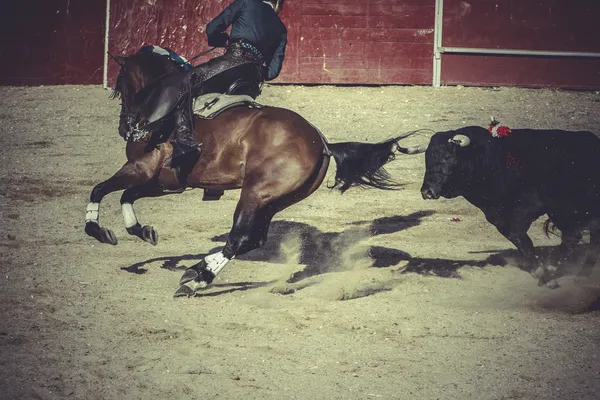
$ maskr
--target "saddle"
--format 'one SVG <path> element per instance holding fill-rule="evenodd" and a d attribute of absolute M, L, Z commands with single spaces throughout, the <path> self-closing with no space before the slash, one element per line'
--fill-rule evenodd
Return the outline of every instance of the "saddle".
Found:
<path fill-rule="evenodd" d="M 223 112 L 229 109 L 243 106 L 251 108 L 262 108 L 263 106 L 255 101 L 250 95 L 234 95 L 214 93 L 209 93 L 196 98 L 193 109 L 195 115 L 203 119 L 213 119 Z"/>
<path fill-rule="evenodd" d="M 194 100 L 194 104 L 192 108 L 193 113 L 198 117 L 202 119 L 213 119 L 225 111 L 237 107 L 262 108 L 263 106 L 255 101 L 254 98 L 248 95 L 234 95 L 215 93 L 210 93 L 198 97 Z M 219 200 L 224 193 L 224 190 L 216 190 L 204 189 L 203 201 L 210 201 Z M 178 169 L 176 173 L 176 179 L 180 182 L 184 181 L 181 175 L 183 173 Z"/>
<path fill-rule="evenodd" d="M 213 119 L 225 111 L 232 108 L 244 106 L 251 108 L 264 108 L 262 104 L 256 102 L 253 97 L 246 95 L 235 95 L 214 93 L 210 93 L 198 97 L 195 101 L 193 109 L 194 114 L 200 118 L 205 119 Z M 327 140 L 323 133 L 315 126 L 309 123 L 319 134 L 324 145 L 324 149 L 323 154 L 330 157 L 332 154 L 329 149 Z"/>

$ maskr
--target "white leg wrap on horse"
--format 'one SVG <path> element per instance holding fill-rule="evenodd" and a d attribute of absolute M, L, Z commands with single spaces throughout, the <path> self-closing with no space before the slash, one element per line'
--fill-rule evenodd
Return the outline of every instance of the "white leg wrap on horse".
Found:
<path fill-rule="evenodd" d="M 130 228 L 138 224 L 138 221 L 134 211 L 133 206 L 131 203 L 123 203 L 122 206 L 122 213 L 124 218 L 125 226 L 126 228 Z"/>
<path fill-rule="evenodd" d="M 100 204 L 91 202 L 87 204 L 86 215 L 86 220 L 85 218 L 86 223 L 91 222 L 98 223 L 99 212 L 99 208 Z"/>
<path fill-rule="evenodd" d="M 221 271 L 230 260 L 224 256 L 222 252 L 212 254 L 208 255 L 204 259 L 206 263 L 208 268 L 212 271 L 215 276 Z"/>

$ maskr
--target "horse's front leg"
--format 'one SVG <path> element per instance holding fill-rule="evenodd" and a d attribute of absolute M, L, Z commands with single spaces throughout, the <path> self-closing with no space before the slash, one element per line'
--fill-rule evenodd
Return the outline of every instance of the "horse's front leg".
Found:
<path fill-rule="evenodd" d="M 99 209 L 101 200 L 108 194 L 117 191 L 127 189 L 131 187 L 142 185 L 152 179 L 157 170 L 148 164 L 138 160 L 127 162 L 120 170 L 107 180 L 95 186 L 92 191 L 90 197 L 90 201 L 87 206 L 85 222 L 85 232 L 102 243 L 116 245 L 118 241 L 116 236 L 111 230 L 101 227 L 99 223 Z"/>
<path fill-rule="evenodd" d="M 179 193 L 183 191 L 171 192 L 166 192 L 159 186 L 157 181 L 154 179 L 142 185 L 133 187 L 125 190 L 121 198 L 121 202 L 122 212 L 126 229 L 129 234 L 136 236 L 153 245 L 157 245 L 158 241 L 158 235 L 156 231 L 152 226 L 146 225 L 142 226 L 139 222 L 132 204 L 140 198 L 157 197 L 173 193 Z"/>

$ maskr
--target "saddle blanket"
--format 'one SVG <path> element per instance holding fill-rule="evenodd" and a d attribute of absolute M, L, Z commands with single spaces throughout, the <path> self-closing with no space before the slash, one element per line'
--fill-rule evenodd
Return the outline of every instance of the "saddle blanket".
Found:
<path fill-rule="evenodd" d="M 213 119 L 222 112 L 228 109 L 239 106 L 244 106 L 252 108 L 262 108 L 264 106 L 256 102 L 251 96 L 245 95 L 230 95 L 215 93 L 209 93 L 196 98 L 193 110 L 196 115 L 204 119 Z M 327 140 L 321 131 L 315 126 L 309 122 L 309 123 L 318 133 L 324 145 L 324 149 L 323 154 L 329 156 L 333 155 L 332 154 L 329 149 Z"/>
<path fill-rule="evenodd" d="M 222 112 L 228 109 L 239 106 L 246 106 L 252 108 L 262 108 L 263 106 L 255 101 L 251 96 L 245 95 L 230 95 L 215 93 L 209 93 L 196 98 L 194 105 L 194 113 L 200 117 L 206 119 L 210 119 L 214 118 Z"/>

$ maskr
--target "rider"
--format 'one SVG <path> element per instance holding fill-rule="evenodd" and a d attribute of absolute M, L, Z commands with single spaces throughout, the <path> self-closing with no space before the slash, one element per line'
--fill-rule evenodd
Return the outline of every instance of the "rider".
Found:
<path fill-rule="evenodd" d="M 259 95 L 262 82 L 274 79 L 278 76 L 281 70 L 287 43 L 287 29 L 278 15 L 282 8 L 284 0 L 235 0 L 207 25 L 206 32 L 209 46 L 220 47 L 227 47 L 225 54 L 193 68 L 182 77 L 176 75 L 163 78 L 140 102 L 139 107 L 148 125 L 174 115 L 175 121 L 173 152 L 171 166 L 175 166 L 193 155 L 197 158 L 199 152 L 192 125 L 192 98 L 207 93 L 247 94 L 254 98 Z M 231 37 L 224 31 L 231 25 Z"/>

